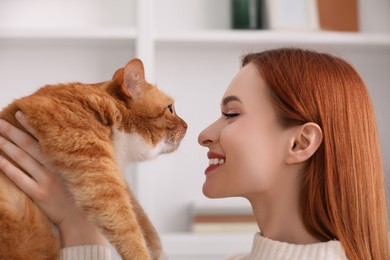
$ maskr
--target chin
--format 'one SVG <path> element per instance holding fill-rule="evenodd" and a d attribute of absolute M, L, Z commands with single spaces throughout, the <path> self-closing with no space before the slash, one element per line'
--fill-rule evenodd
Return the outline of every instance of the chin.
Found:
<path fill-rule="evenodd" d="M 206 183 L 205 185 L 204 183 L 202 190 L 203 194 L 208 198 L 212 199 L 225 198 L 229 196 L 225 196 L 217 191 L 218 190 L 211 188 L 213 187 L 207 187 Z"/>

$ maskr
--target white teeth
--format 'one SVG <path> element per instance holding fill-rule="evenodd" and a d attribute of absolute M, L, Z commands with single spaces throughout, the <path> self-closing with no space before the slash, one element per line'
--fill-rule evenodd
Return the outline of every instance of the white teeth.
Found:
<path fill-rule="evenodd" d="M 210 159 L 209 160 L 209 165 L 216 165 L 220 164 L 221 165 L 225 163 L 224 159 L 212 158 Z"/>

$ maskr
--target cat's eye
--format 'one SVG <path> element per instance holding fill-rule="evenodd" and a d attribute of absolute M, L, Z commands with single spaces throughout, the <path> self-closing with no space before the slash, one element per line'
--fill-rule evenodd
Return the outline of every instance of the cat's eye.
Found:
<path fill-rule="evenodd" d="M 173 114 L 174 112 L 173 105 L 171 104 L 167 106 L 168 111 Z"/>

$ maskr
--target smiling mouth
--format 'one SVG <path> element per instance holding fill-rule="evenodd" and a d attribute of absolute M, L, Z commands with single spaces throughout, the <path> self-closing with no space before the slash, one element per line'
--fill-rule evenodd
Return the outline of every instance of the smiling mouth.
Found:
<path fill-rule="evenodd" d="M 207 154 L 207 156 L 209 160 L 209 164 L 205 171 L 205 174 L 207 174 L 212 171 L 224 165 L 226 161 L 226 157 L 221 154 L 211 151 L 210 150 Z"/>
<path fill-rule="evenodd" d="M 225 160 L 220 158 L 210 158 L 209 161 L 209 165 L 221 165 L 225 163 Z"/>
<path fill-rule="evenodd" d="M 205 173 L 206 174 L 211 173 L 209 172 L 213 171 L 219 167 L 225 164 L 225 159 L 223 158 L 209 158 L 209 166 L 206 168 Z"/>

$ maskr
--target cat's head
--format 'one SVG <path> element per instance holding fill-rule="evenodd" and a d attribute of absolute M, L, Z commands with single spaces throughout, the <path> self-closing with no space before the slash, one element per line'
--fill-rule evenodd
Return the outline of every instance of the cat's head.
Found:
<path fill-rule="evenodd" d="M 162 153 L 169 153 L 175 151 L 178 147 L 186 132 L 187 126 L 186 122 L 177 115 L 174 106 L 174 100 L 156 87 L 145 80 L 144 66 L 141 60 L 137 59 L 133 59 L 123 68 L 117 70 L 113 77 L 110 93 L 118 99 L 123 106 L 121 125 L 114 129 L 113 136 L 116 152 L 119 157 L 125 157 L 125 163 L 132 161 L 139 161 L 151 159 Z"/>

